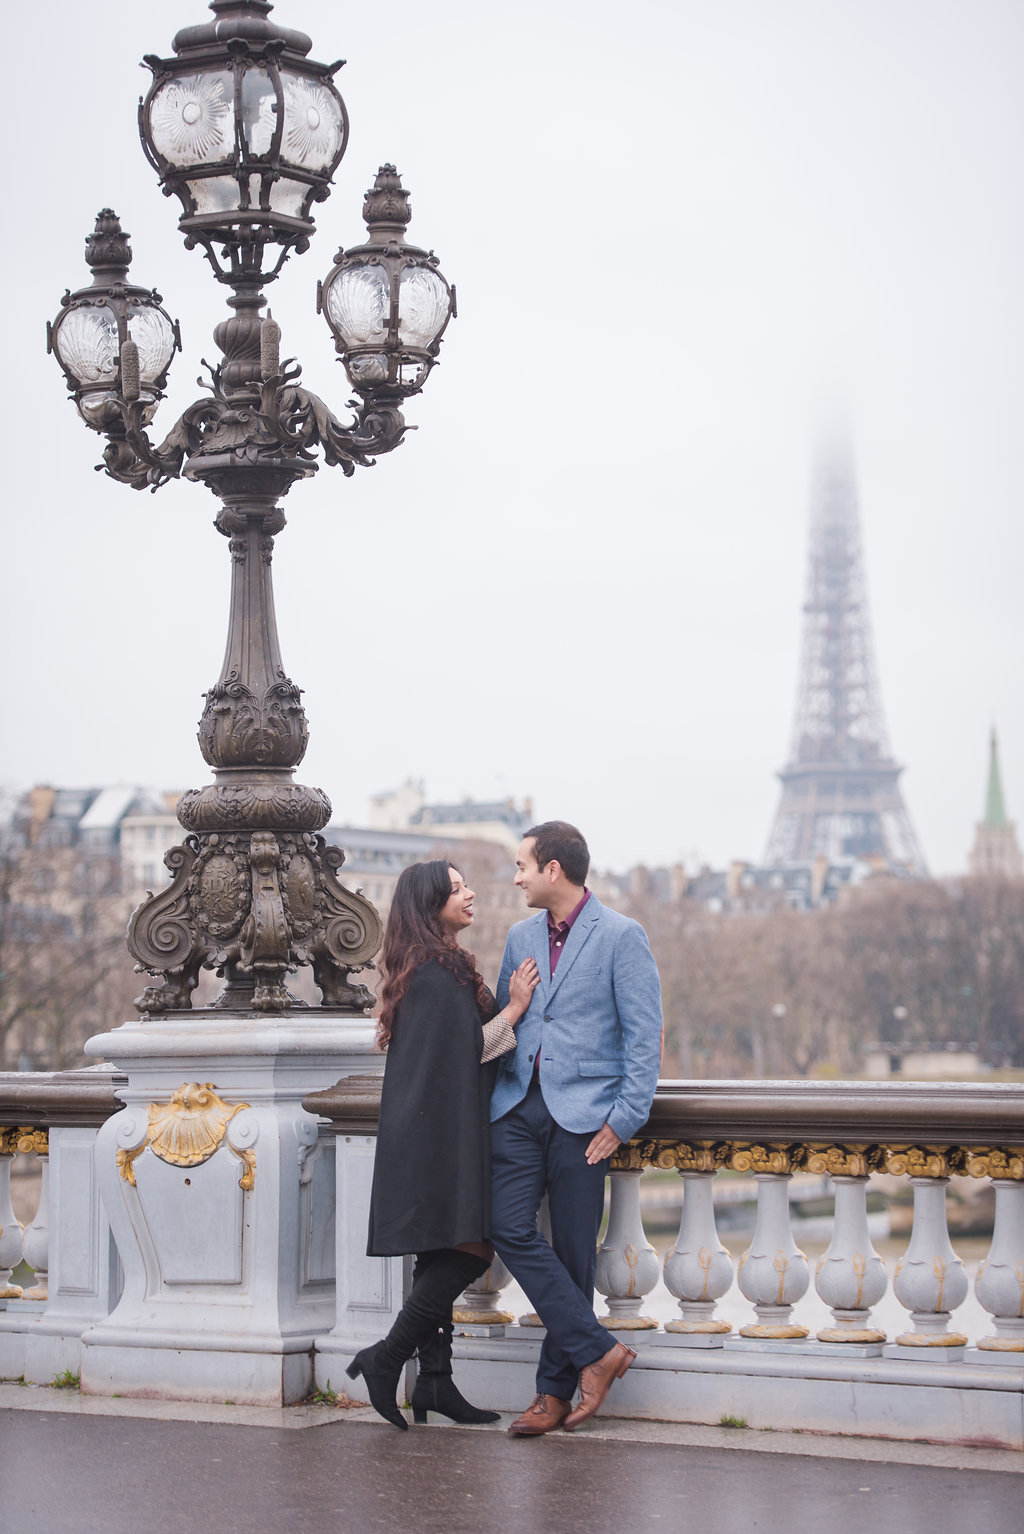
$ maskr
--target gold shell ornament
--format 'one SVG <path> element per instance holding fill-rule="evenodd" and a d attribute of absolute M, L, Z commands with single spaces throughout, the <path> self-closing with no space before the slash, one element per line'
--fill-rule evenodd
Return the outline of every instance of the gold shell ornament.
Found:
<path fill-rule="evenodd" d="M 229 1105 L 218 1096 L 212 1083 L 190 1082 L 175 1090 L 168 1104 L 150 1104 L 148 1111 L 148 1145 L 159 1158 L 173 1165 L 191 1168 L 211 1158 L 224 1140 L 227 1124 L 238 1113 L 249 1106 L 244 1103 Z"/>

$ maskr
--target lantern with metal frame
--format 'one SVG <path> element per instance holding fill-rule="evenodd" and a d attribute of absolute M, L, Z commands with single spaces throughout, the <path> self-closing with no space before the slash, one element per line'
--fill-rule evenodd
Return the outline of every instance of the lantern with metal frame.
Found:
<path fill-rule="evenodd" d="M 162 307 L 159 293 L 127 283 L 128 270 L 132 257 L 127 234 L 111 209 L 104 209 L 98 214 L 94 231 L 86 240 L 86 261 L 94 273 L 92 285 L 65 294 L 59 316 L 47 329 L 47 348 L 57 357 L 82 418 L 93 430 L 120 434 L 123 414 L 117 401 L 141 401 L 144 421 L 150 421 L 162 396 L 173 352 L 181 347 L 178 327 Z"/>
<path fill-rule="evenodd" d="M 440 272 L 435 255 L 404 242 L 404 232 L 412 216 L 409 198 L 393 165 L 384 165 L 366 195 L 363 212 L 370 238 L 363 245 L 337 254 L 334 267 L 318 291 L 318 308 L 328 323 L 352 386 L 366 398 L 399 399 L 419 392 L 437 358 L 443 333 L 456 311 L 456 293 Z"/>
<path fill-rule="evenodd" d="M 308 59 L 312 40 L 302 32 L 281 28 L 268 20 L 269 0 L 210 0 L 217 21 L 180 30 L 174 39 L 175 59 L 146 56 L 154 81 L 139 110 L 140 133 L 146 154 L 159 173 L 165 194 L 178 196 L 184 209 L 179 225 L 189 246 L 202 245 L 219 279 L 231 283 L 268 281 L 277 275 L 290 250 L 305 251 L 314 228 L 311 205 L 328 197 L 332 175 L 344 155 L 348 137 L 348 112 L 332 80 L 343 60 L 327 66 Z M 263 271 L 269 247 L 279 247 L 275 263 Z M 217 259 L 218 248 L 228 260 L 226 269 Z"/>

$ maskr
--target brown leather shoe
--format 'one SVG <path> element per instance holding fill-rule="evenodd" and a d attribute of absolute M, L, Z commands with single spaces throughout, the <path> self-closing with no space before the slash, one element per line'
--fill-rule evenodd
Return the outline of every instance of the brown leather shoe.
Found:
<path fill-rule="evenodd" d="M 594 1363 L 583 1367 L 580 1376 L 580 1402 L 564 1422 L 565 1430 L 571 1431 L 596 1413 L 603 1403 L 614 1380 L 622 1377 L 636 1357 L 636 1352 L 617 1341 L 606 1354 Z"/>
<path fill-rule="evenodd" d="M 508 1432 L 513 1435 L 526 1436 L 539 1435 L 560 1427 L 571 1411 L 573 1403 L 544 1393 L 538 1393 L 528 1409 L 510 1425 Z"/>

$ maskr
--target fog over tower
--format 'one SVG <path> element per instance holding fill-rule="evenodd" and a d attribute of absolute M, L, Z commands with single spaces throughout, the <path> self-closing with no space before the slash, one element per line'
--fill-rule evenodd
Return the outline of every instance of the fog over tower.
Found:
<path fill-rule="evenodd" d="M 768 867 L 807 862 L 823 856 L 832 862 L 869 857 L 922 877 L 926 866 L 897 783 L 903 769 L 891 758 L 874 660 L 862 558 L 856 485 L 849 451 L 834 446 L 818 461 L 813 486 L 808 575 L 796 715 L 789 761 L 779 774 L 783 789 L 765 857 Z"/>

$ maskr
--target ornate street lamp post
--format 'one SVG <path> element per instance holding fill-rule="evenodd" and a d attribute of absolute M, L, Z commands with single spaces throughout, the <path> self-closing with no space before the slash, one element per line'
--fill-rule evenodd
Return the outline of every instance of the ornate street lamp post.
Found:
<path fill-rule="evenodd" d="M 220 501 L 216 522 L 231 554 L 231 607 L 223 669 L 206 695 L 198 741 L 214 781 L 182 796 L 177 813 L 187 835 L 165 858 L 174 878 L 132 914 L 127 942 L 140 967 L 155 977 L 136 1002 L 143 1015 L 86 1041 L 86 1051 L 124 1072 L 117 1091 L 126 1106 L 80 1147 L 85 1224 L 115 1237 L 123 1283 L 115 1308 L 79 1332 L 82 1388 L 93 1393 L 278 1403 L 300 1399 L 363 1342 L 338 1321 L 347 1294 L 358 1326 L 385 1326 L 402 1285 L 401 1261 L 364 1258 L 366 1145 L 335 1185 L 335 1147 L 302 1100 L 342 1076 L 377 1070 L 367 987 L 352 981 L 380 946 L 380 920 L 371 903 L 338 881 L 344 854 L 324 842 L 331 807 L 322 791 L 293 782 L 308 740 L 300 693 L 281 663 L 271 585 L 272 542 L 284 525 L 281 498 L 323 460 L 349 474 L 402 442 L 404 401 L 423 387 L 454 309 L 454 295 L 431 254 L 406 242 L 409 202 L 393 166 L 383 166 L 365 200 L 366 242 L 337 256 L 318 298 L 358 403 L 348 425 L 301 385 L 298 366 L 281 360 L 279 328 L 266 309 L 265 288 L 313 234 L 312 206 L 326 197 L 347 140 L 347 118 L 331 67 L 309 60 L 310 39 L 272 23 L 268 0 L 212 0 L 213 21 L 178 32 L 172 58 L 147 58 L 153 79 L 138 116 L 143 144 L 166 193 L 179 199 L 185 243 L 201 248 L 230 295 L 206 395 L 187 407 L 161 443 L 148 436 L 180 336 L 157 293 L 129 281 L 129 239 L 111 210 L 103 209 L 85 250 L 92 283 L 66 296 L 48 337 L 84 422 L 106 439 L 102 462 L 111 477 L 140 490 L 180 476 L 208 487 Z M 285 980 L 299 966 L 309 966 L 322 996 L 314 1008 L 294 1004 Z M 192 995 L 204 965 L 226 981 L 212 1008 L 192 1009 Z"/>
<path fill-rule="evenodd" d="M 179 198 L 185 245 L 204 250 L 217 280 L 231 289 L 230 314 L 214 331 L 223 358 L 210 372 L 210 393 L 188 407 L 159 446 L 148 435 L 180 337 L 157 293 L 129 283 L 129 237 L 110 208 L 102 210 L 85 248 L 93 283 L 65 296 L 48 338 L 84 422 L 108 439 L 102 458 L 108 475 L 139 490 L 182 477 L 207 485 L 222 502 L 215 523 L 228 540 L 232 561 L 231 607 L 224 668 L 206 698 L 198 739 L 215 781 L 182 797 L 177 812 L 188 837 L 165 857 L 173 881 L 138 907 L 129 924 L 128 945 L 140 968 L 159 978 L 135 1003 L 145 1015 L 189 1010 L 201 967 L 214 968 L 226 980 L 216 1007 L 279 1014 L 294 1004 L 284 977 L 300 966 L 311 966 L 325 1009 L 363 1011 L 373 1002 L 369 991 L 348 977 L 368 964 L 380 943 L 380 921 L 370 902 L 337 881 L 344 854 L 319 835 L 332 813 L 326 794 L 292 781 L 309 738 L 299 690 L 282 668 L 270 581 L 273 540 L 286 523 L 279 504 L 294 482 L 317 471 L 316 452 L 347 475 L 401 444 L 406 428 L 400 407 L 424 385 L 455 307 L 454 294 L 432 254 L 405 242 L 410 203 L 393 166 L 382 167 L 364 203 L 367 243 L 339 255 L 317 297 L 359 405 L 347 426 L 299 382 L 300 368 L 280 361 L 280 332 L 262 293 L 292 252 L 303 253 L 314 230 L 311 207 L 326 198 L 349 136 L 346 110 L 333 81 L 338 68 L 309 60 L 310 38 L 269 21 L 269 0 L 210 0 L 216 20 L 178 32 L 172 58 L 146 57 L 154 79 L 139 111 L 140 135 L 165 193 Z"/>

